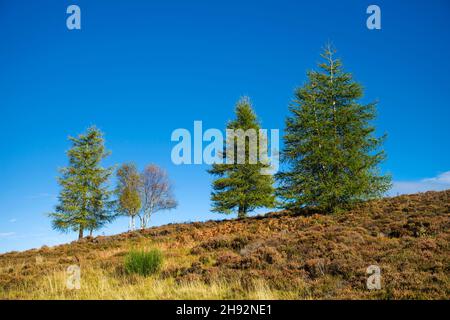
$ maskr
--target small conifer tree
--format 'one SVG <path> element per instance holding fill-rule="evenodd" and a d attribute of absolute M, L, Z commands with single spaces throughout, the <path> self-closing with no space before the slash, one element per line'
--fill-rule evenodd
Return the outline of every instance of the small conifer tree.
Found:
<path fill-rule="evenodd" d="M 260 144 L 258 133 L 260 126 L 257 117 L 253 110 L 249 99 L 245 97 L 239 100 L 235 108 L 236 119 L 228 124 L 227 129 L 242 133 L 241 135 L 243 146 L 239 152 L 238 148 L 239 146 L 238 137 L 227 139 L 222 156 L 225 161 L 222 163 L 214 164 L 209 171 L 213 176 L 217 177 L 213 184 L 213 191 L 211 197 L 213 204 L 213 211 L 228 214 L 233 212 L 237 212 L 239 218 L 246 217 L 249 212 L 261 207 L 274 207 L 275 201 L 273 182 L 273 177 L 270 175 L 265 175 L 261 173 L 263 168 L 268 168 L 269 165 L 258 159 Z M 232 163 L 226 162 L 227 154 L 233 148 L 233 157 L 229 156 Z M 239 161 L 240 154 L 241 153 L 241 160 Z"/>
<path fill-rule="evenodd" d="M 101 161 L 109 155 L 105 148 L 103 134 L 100 130 L 94 127 L 90 127 L 85 134 L 81 134 L 77 137 L 68 137 L 72 143 L 72 147 L 67 153 L 69 160 L 69 165 L 60 170 L 62 175 L 58 180 L 62 188 L 59 195 L 59 203 L 56 207 L 56 212 L 50 214 L 52 221 L 52 225 L 54 229 L 66 232 L 71 231 L 77 231 L 79 239 L 83 238 L 85 230 L 93 231 L 100 228 L 113 220 L 114 215 L 110 208 L 110 204 L 109 200 L 111 193 L 108 189 L 108 180 L 113 170 L 112 168 L 102 168 Z"/>

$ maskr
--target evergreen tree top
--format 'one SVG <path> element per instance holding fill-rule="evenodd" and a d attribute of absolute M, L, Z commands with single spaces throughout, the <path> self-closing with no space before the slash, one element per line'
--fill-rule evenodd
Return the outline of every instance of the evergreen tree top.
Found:
<path fill-rule="evenodd" d="M 258 120 L 253 108 L 250 98 L 245 96 L 239 99 L 235 107 L 235 111 L 236 119 L 229 122 L 227 126 L 228 129 L 244 129 L 242 130 L 253 129 L 258 130 L 260 127 Z"/>

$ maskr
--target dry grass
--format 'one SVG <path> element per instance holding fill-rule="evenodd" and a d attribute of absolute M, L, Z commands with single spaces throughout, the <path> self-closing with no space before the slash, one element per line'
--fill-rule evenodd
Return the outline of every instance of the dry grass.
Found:
<path fill-rule="evenodd" d="M 162 279 L 158 277 L 135 277 L 115 276 L 105 273 L 102 269 L 84 268 L 82 272 L 81 288 L 77 290 L 67 290 L 65 284 L 67 276 L 63 270 L 45 275 L 38 281 L 30 285 L 24 284 L 1 294 L 3 299 L 122 299 L 186 299 L 190 300 L 201 299 L 261 299 L 296 298 L 291 296 L 274 292 L 262 281 L 255 281 L 252 289 L 243 294 L 240 290 L 242 284 L 238 282 L 232 282 L 218 281 L 207 284 L 201 281 L 188 281 L 176 282 L 172 279 Z"/>
<path fill-rule="evenodd" d="M 345 214 L 334 215 L 275 213 L 261 217 L 227 221 L 170 225 L 108 237 L 99 237 L 50 248 L 37 249 L 0 255 L 0 298 L 5 299 L 385 299 L 448 299 L 450 291 L 450 255 L 449 251 L 450 229 L 450 190 L 378 200 L 364 204 Z M 125 255 L 132 249 L 153 249 L 160 249 L 165 256 L 162 270 L 157 274 L 147 277 L 126 274 L 123 267 Z M 370 291 L 366 289 L 366 268 L 373 264 L 380 266 L 382 274 L 382 290 Z M 67 267 L 74 264 L 81 266 L 81 290 L 66 290 Z"/>

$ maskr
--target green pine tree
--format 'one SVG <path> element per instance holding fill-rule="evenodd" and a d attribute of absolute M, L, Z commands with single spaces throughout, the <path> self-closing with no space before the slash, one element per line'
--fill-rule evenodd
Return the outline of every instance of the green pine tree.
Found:
<path fill-rule="evenodd" d="M 323 62 L 319 64 L 320 70 L 308 72 L 308 82 L 296 92 L 296 98 L 290 107 L 291 115 L 286 122 L 284 149 L 281 155 L 283 163 L 288 167 L 287 171 L 278 173 L 279 188 L 278 192 L 288 208 L 315 207 L 330 212 L 349 207 L 356 202 L 380 196 L 390 188 L 390 177 L 379 174 L 377 167 L 385 158 L 385 152 L 380 148 L 386 136 L 380 138 L 374 137 L 375 128 L 369 122 L 375 118 L 376 103 L 362 104 L 358 102 L 363 96 L 363 88 L 352 79 L 352 75 L 343 70 L 341 61 L 334 58 L 335 50 L 328 46 L 322 54 Z"/>
<path fill-rule="evenodd" d="M 107 223 L 112 221 L 114 215 L 110 209 L 110 204 L 109 200 L 111 193 L 108 189 L 107 182 L 113 171 L 112 168 L 105 168 L 101 167 L 101 161 L 110 154 L 105 149 L 103 135 L 101 131 L 94 127 L 90 127 L 86 134 L 82 134 L 77 137 L 68 137 L 72 143 L 72 147 L 67 153 L 69 160 L 69 166 L 61 169 L 61 177 L 57 180 L 62 188 L 59 197 L 59 203 L 56 207 L 55 213 L 51 213 L 52 223 L 54 229 L 66 232 L 71 231 L 78 231 L 79 239 L 83 238 L 84 230 L 89 230 L 91 234 L 95 230 L 99 229 Z"/>
<path fill-rule="evenodd" d="M 238 138 L 235 137 L 226 142 L 222 156 L 224 163 L 214 164 L 209 171 L 213 176 L 217 177 L 213 184 L 213 191 L 211 197 L 213 204 L 213 211 L 228 214 L 237 211 L 239 218 L 246 217 L 249 212 L 261 207 L 274 207 L 275 201 L 272 175 L 261 175 L 262 168 L 268 168 L 268 164 L 263 163 L 258 159 L 259 149 L 259 139 L 253 141 L 253 145 L 250 137 L 246 137 L 241 150 L 246 152 L 238 152 Z M 245 97 L 239 100 L 235 108 L 236 119 L 228 124 L 227 129 L 236 130 L 240 129 L 245 133 L 248 129 L 253 129 L 257 137 L 260 126 L 249 99 Z M 234 151 L 234 156 L 229 155 L 229 158 L 235 160 L 230 163 L 226 162 L 227 152 L 232 147 Z M 241 154 L 241 159 L 239 162 L 239 154 Z"/>

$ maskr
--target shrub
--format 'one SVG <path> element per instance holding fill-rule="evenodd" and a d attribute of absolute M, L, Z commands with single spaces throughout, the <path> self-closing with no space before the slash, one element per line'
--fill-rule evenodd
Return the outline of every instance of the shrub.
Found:
<path fill-rule="evenodd" d="M 163 262 L 163 256 L 161 252 L 156 249 L 148 251 L 141 250 L 141 251 L 134 250 L 128 253 L 125 259 L 125 269 L 127 273 L 132 274 L 138 274 L 143 276 L 147 276 L 151 274 L 155 273 L 160 270 Z"/>

